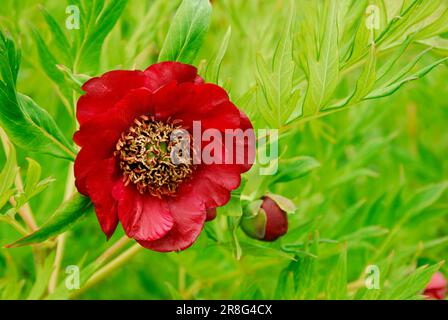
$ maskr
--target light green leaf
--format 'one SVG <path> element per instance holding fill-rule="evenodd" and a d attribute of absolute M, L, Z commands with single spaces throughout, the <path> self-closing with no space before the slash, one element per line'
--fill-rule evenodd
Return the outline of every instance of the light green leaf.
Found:
<path fill-rule="evenodd" d="M 404 209 L 410 217 L 415 216 L 419 214 L 425 209 L 429 207 L 435 203 L 443 194 L 448 188 L 448 180 L 440 183 L 427 186 L 422 189 L 418 190 L 411 198 L 407 203 L 405 209 Z"/>
<path fill-rule="evenodd" d="M 67 230 L 76 223 L 89 212 L 92 204 L 89 199 L 76 192 L 71 198 L 61 205 L 53 215 L 40 229 L 25 237 L 18 240 L 6 246 L 9 248 L 17 247 L 42 242 Z"/>
<path fill-rule="evenodd" d="M 323 31 L 322 40 L 317 58 L 310 56 L 308 63 L 310 76 L 309 77 L 307 93 L 304 106 L 304 116 L 314 115 L 320 111 L 328 102 L 336 88 L 339 80 L 339 63 L 338 28 L 337 22 L 338 14 L 338 1 L 325 1 L 325 27 Z"/>
<path fill-rule="evenodd" d="M 159 56 L 159 61 L 177 61 L 191 64 L 195 59 L 201 47 L 210 22 L 212 9 L 209 0 L 183 0 L 172 22 Z"/>
<path fill-rule="evenodd" d="M 26 180 L 25 185 L 24 192 L 20 194 L 15 198 L 17 203 L 15 207 L 18 209 L 35 196 L 47 188 L 54 180 L 50 177 L 46 178 L 39 182 L 41 175 L 41 166 L 37 162 L 30 158 L 27 158 L 28 162 L 28 167 L 26 175 Z"/>
<path fill-rule="evenodd" d="M 42 298 L 47 288 L 48 282 L 50 278 L 53 271 L 53 265 L 55 253 L 53 250 L 46 258 L 43 265 L 37 265 L 36 276 L 34 284 L 29 293 L 26 300 L 36 300 Z"/>
<path fill-rule="evenodd" d="M 448 56 L 444 58 L 439 60 L 420 70 L 414 74 L 397 81 L 385 87 L 380 88 L 375 90 L 368 95 L 365 99 L 375 99 L 388 96 L 393 94 L 405 84 L 409 82 L 417 80 L 422 78 L 436 67 L 448 60 Z"/>
<path fill-rule="evenodd" d="M 279 169 L 277 173 L 273 178 L 271 184 L 283 182 L 287 182 L 295 180 L 304 176 L 320 166 L 320 163 L 314 158 L 306 156 L 297 157 L 279 161 Z"/>
<path fill-rule="evenodd" d="M 335 267 L 331 272 L 330 278 L 327 285 L 327 298 L 331 300 L 339 300 L 347 298 L 347 247 L 344 245 L 341 250 L 339 258 L 337 263 Z"/>
<path fill-rule="evenodd" d="M 128 0 L 119 0 L 109 1 L 107 6 L 104 7 L 105 0 L 99 1 L 85 1 L 87 11 L 80 15 L 87 18 L 80 20 L 89 24 L 81 27 L 82 32 L 79 46 L 75 49 L 77 53 L 74 62 L 75 67 L 74 70 L 79 72 L 78 67 L 84 72 L 91 71 L 96 71 L 99 65 L 101 49 L 106 38 L 117 22 L 127 4 Z"/>
<path fill-rule="evenodd" d="M 402 279 L 389 288 L 381 298 L 387 300 L 398 300 L 415 299 L 419 297 L 422 293 L 424 289 L 429 282 L 433 274 L 440 268 L 441 264 L 442 263 L 431 266 L 423 266 L 419 268 L 410 275 L 403 275 Z"/>
<path fill-rule="evenodd" d="M 52 38 L 55 43 L 57 47 L 64 57 L 66 62 L 71 62 L 73 60 L 71 46 L 59 23 L 55 19 L 44 7 L 41 7 L 42 13 L 49 28 L 52 34 Z"/>
<path fill-rule="evenodd" d="M 223 59 L 228 47 L 229 42 L 231 35 L 231 27 L 229 27 L 223 39 L 220 47 L 214 58 L 212 59 L 207 67 L 206 74 L 206 78 L 210 80 L 212 82 L 218 84 L 219 79 L 219 75 L 222 62 Z"/>
<path fill-rule="evenodd" d="M 0 208 L 2 208 L 13 194 L 14 194 L 15 190 L 13 188 L 13 184 L 18 170 L 16 162 L 16 153 L 14 148 L 12 144 L 9 144 L 9 151 L 7 159 L 5 164 L 0 174 Z"/>

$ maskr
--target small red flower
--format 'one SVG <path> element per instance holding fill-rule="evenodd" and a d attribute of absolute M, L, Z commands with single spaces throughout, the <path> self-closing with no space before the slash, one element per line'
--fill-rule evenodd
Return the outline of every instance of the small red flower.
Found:
<path fill-rule="evenodd" d="M 170 161 L 173 145 L 169 138 L 172 132 L 180 128 L 193 135 L 193 121 L 200 121 L 202 133 L 207 129 L 215 129 L 224 134 L 226 129 L 252 129 L 252 124 L 244 113 L 238 110 L 221 87 L 204 82 L 198 75 L 195 67 L 175 62 L 163 62 L 151 66 L 144 71 L 112 71 L 86 82 L 82 88 L 86 92 L 79 100 L 77 106 L 77 118 L 81 128 L 74 134 L 74 140 L 81 148 L 75 162 L 76 185 L 79 191 L 92 200 L 101 227 L 107 238 L 111 237 L 120 221 L 127 235 L 140 243 L 144 247 L 161 252 L 182 250 L 190 246 L 200 234 L 207 216 L 206 212 L 226 204 L 230 198 L 230 192 L 240 185 L 240 175 L 251 168 L 249 152 L 254 152 L 250 139 L 244 139 L 245 163 L 199 163 L 190 162 L 173 165 Z M 222 146 L 222 159 L 229 153 L 227 146 Z M 212 141 L 201 142 L 201 152 Z M 233 148 L 241 147 L 235 138 Z"/>
<path fill-rule="evenodd" d="M 430 281 L 424 291 L 424 294 L 427 298 L 432 299 L 442 300 L 445 299 L 446 295 L 447 287 L 447 281 L 443 274 L 440 272 L 436 272 L 432 277 Z"/>

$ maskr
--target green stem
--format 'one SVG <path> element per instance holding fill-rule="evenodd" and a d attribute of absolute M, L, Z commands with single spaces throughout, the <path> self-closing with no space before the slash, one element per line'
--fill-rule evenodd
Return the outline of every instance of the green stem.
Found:
<path fill-rule="evenodd" d="M 120 267 L 128 261 L 144 248 L 139 245 L 140 244 L 136 244 L 121 254 L 113 260 L 107 264 L 99 270 L 87 281 L 83 287 L 73 293 L 69 298 L 75 298 L 93 286 L 99 283 L 114 271 Z"/>

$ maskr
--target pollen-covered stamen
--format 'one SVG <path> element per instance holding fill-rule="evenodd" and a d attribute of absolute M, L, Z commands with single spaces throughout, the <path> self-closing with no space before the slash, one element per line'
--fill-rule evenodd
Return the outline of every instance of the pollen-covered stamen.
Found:
<path fill-rule="evenodd" d="M 178 164 L 174 164 L 171 158 L 171 152 L 177 143 L 179 143 L 176 139 L 170 140 L 172 131 L 182 128 L 178 120 L 164 122 L 155 120 L 146 116 L 142 116 L 134 121 L 134 125 L 125 132 L 122 135 L 116 146 L 116 155 L 119 159 L 125 185 L 131 183 L 135 184 L 138 191 L 143 194 L 147 192 L 154 196 L 161 197 L 166 195 L 171 196 L 175 195 L 181 183 L 190 177 L 194 169 L 194 165 L 189 160 Z"/>

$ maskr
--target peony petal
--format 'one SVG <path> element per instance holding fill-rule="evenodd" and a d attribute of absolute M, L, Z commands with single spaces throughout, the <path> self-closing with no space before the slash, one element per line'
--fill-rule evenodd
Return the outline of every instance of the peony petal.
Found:
<path fill-rule="evenodd" d="M 147 82 L 146 86 L 153 92 L 159 89 L 169 83 L 175 81 L 180 84 L 186 82 L 197 83 L 201 83 L 204 81 L 197 74 L 197 68 L 190 65 L 184 64 L 177 62 L 168 61 L 154 64 L 147 68 L 144 72 L 147 78 Z"/>
<path fill-rule="evenodd" d="M 74 174 L 76 179 L 75 183 L 80 193 L 88 195 L 86 184 L 86 179 L 89 175 L 91 171 L 99 171 L 103 170 L 102 165 L 102 161 L 113 157 L 114 148 L 116 141 L 115 137 L 108 135 L 102 135 L 100 134 L 95 136 L 95 139 L 91 139 L 90 143 L 82 148 L 79 152 L 75 160 L 74 167 Z"/>
<path fill-rule="evenodd" d="M 247 116 L 244 112 L 240 111 L 240 127 L 243 131 L 247 132 L 247 139 L 244 139 L 243 147 L 244 149 L 244 163 L 239 165 L 242 173 L 249 171 L 252 166 L 255 160 L 256 154 L 256 139 L 252 124 Z M 240 147 L 240 142 L 237 142 L 234 150 L 238 150 L 238 147 Z M 236 153 L 235 156 L 236 158 Z"/>
<path fill-rule="evenodd" d="M 86 182 L 86 188 L 90 198 L 94 205 L 97 217 L 103 231 L 106 235 L 108 239 L 111 237 L 115 230 L 118 223 L 117 203 L 112 196 L 112 189 L 117 180 L 122 179 L 117 166 L 115 158 L 110 158 L 97 163 L 98 170 L 92 170 L 87 177 Z"/>
<path fill-rule="evenodd" d="M 204 225 L 206 216 L 204 205 L 199 198 L 194 195 L 194 191 L 189 193 L 180 194 L 175 198 L 168 200 L 169 208 L 174 219 L 174 224 L 171 230 L 161 239 L 153 241 L 138 241 L 142 246 L 155 251 L 163 252 L 178 251 L 183 250 L 192 245 L 199 235 Z"/>
<path fill-rule="evenodd" d="M 142 195 L 131 185 L 125 187 L 121 181 L 115 185 L 113 195 L 118 201 L 118 215 L 122 225 L 127 235 L 136 240 L 147 241 L 151 241 L 159 239 L 166 235 L 173 227 L 173 217 L 170 212 L 168 205 L 165 200 L 154 197 L 146 194 Z"/>
<path fill-rule="evenodd" d="M 238 110 L 229 100 L 227 93 L 221 87 L 211 84 L 200 84 L 184 83 L 176 86 L 167 86 L 157 91 L 154 95 L 155 112 L 156 118 L 164 121 L 169 118 L 183 120 L 182 125 L 186 130 L 191 130 L 193 126 L 193 121 L 200 121 L 202 130 L 212 128 L 220 130 L 239 128 L 240 124 L 240 114 Z"/>
<path fill-rule="evenodd" d="M 132 89 L 146 86 L 147 79 L 145 75 L 142 71 L 132 70 L 134 71 L 120 70 L 116 70 L 105 73 L 100 77 L 92 78 L 84 84 L 82 88 L 86 93 L 78 100 L 76 113 L 78 121 L 81 125 L 92 118 L 109 110 Z"/>
<path fill-rule="evenodd" d="M 195 197 L 205 204 L 205 208 L 211 208 L 223 206 L 230 200 L 230 192 L 235 189 L 240 185 L 241 181 L 240 171 L 238 166 L 228 165 L 202 165 L 195 173 L 192 179 L 181 186 L 178 193 L 188 193 L 193 192 Z"/>

